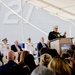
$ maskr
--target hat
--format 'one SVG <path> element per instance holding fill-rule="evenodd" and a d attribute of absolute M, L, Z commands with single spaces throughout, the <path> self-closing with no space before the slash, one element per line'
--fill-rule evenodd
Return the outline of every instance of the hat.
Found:
<path fill-rule="evenodd" d="M 58 28 L 57 24 L 55 27 L 54 25 L 54 29 Z"/>
<path fill-rule="evenodd" d="M 7 41 L 9 40 L 6 38 L 5 37 L 2 41 L 6 40 Z"/>

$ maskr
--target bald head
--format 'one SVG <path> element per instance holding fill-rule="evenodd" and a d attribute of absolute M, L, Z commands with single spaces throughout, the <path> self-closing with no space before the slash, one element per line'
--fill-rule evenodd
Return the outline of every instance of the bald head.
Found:
<path fill-rule="evenodd" d="M 15 59 L 15 55 L 14 51 L 10 50 L 7 54 L 7 59 L 10 60 L 14 61 Z"/>

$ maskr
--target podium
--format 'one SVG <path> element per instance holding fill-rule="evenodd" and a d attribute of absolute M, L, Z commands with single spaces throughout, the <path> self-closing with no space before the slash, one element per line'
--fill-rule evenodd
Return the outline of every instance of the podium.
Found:
<path fill-rule="evenodd" d="M 51 49 L 56 49 L 59 55 L 60 55 L 70 48 L 71 48 L 71 46 L 73 43 L 72 39 L 74 38 L 58 38 L 50 41 Z"/>

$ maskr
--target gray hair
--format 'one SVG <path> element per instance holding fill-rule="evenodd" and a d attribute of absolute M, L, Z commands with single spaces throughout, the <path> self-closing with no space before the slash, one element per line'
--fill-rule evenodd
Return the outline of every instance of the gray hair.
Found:
<path fill-rule="evenodd" d="M 55 74 L 54 70 L 46 68 L 48 67 L 42 66 L 38 66 L 36 69 L 35 68 L 31 74 L 32 75 L 56 75 L 56 72 Z"/>

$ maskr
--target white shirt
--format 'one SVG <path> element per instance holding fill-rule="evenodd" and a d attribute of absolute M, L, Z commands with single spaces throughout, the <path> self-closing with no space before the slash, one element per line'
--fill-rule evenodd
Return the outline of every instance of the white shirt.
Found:
<path fill-rule="evenodd" d="M 8 44 L 1 44 L 0 47 L 1 54 L 2 52 L 5 56 L 7 54 L 10 49 L 10 45 Z"/>
<path fill-rule="evenodd" d="M 35 48 L 33 44 L 34 43 L 26 43 L 25 46 L 25 50 L 30 51 L 36 50 L 35 49 Z"/>
<path fill-rule="evenodd" d="M 43 48 L 47 48 L 46 47 L 45 43 L 42 43 Z"/>
<path fill-rule="evenodd" d="M 35 52 L 35 48 L 33 43 L 26 43 L 25 46 L 25 50 L 29 52 L 29 53 L 33 55 Z"/>

